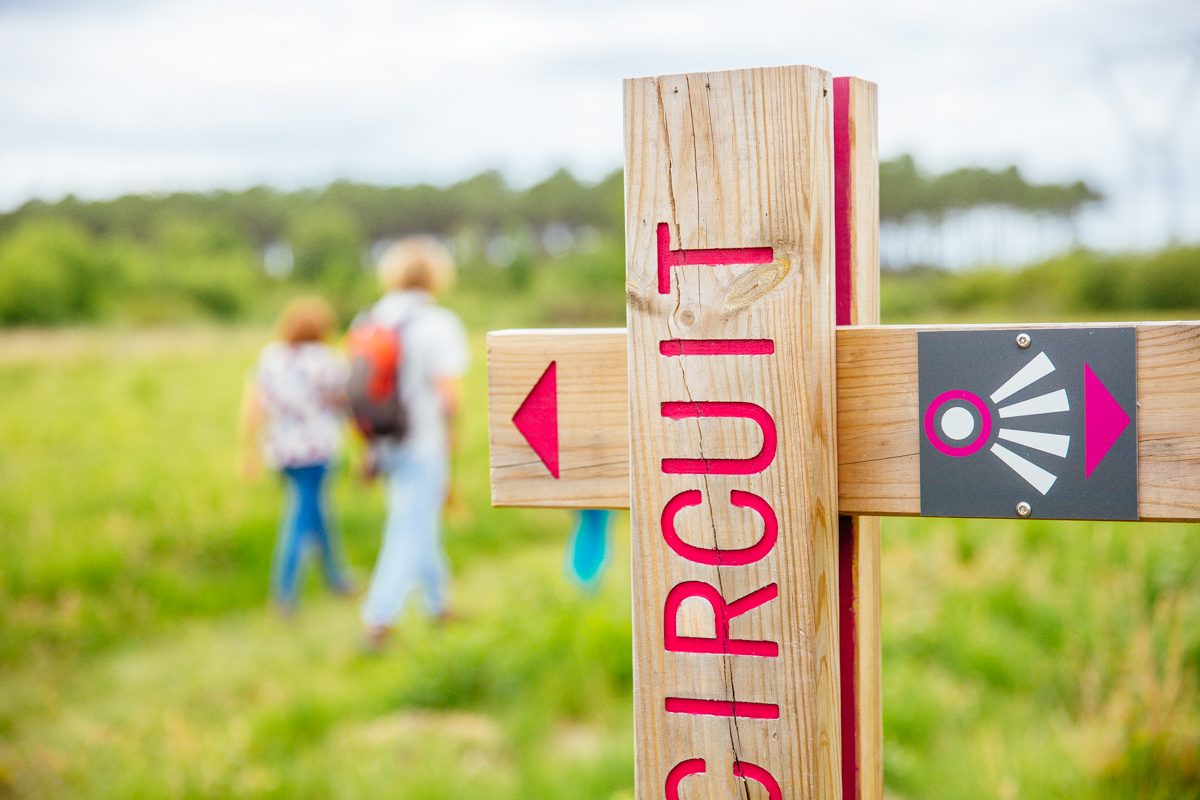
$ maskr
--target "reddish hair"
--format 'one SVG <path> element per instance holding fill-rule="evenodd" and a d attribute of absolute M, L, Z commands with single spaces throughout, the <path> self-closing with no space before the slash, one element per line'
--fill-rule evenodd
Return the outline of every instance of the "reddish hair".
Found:
<path fill-rule="evenodd" d="M 305 342 L 317 342 L 325 340 L 333 330 L 336 319 L 335 313 L 329 303 L 320 297 L 311 296 L 297 298 L 288 303 L 280 315 L 276 325 L 276 335 L 278 339 L 289 344 L 295 344 Z"/>

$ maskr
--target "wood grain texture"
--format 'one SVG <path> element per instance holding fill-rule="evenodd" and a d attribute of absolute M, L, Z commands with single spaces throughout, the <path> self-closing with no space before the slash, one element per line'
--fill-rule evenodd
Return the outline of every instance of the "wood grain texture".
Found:
<path fill-rule="evenodd" d="M 684 797 L 742 797 L 749 789 L 733 771 L 752 764 L 768 771 L 787 798 L 840 798 L 834 425 L 831 78 L 807 66 L 639 79 L 625 82 L 627 294 L 633 548 L 636 787 L 640 800 L 663 797 L 672 768 L 692 759 L 705 759 L 705 774 L 682 778 Z M 730 603 L 775 583 L 779 597 L 731 619 L 731 638 L 778 643 L 778 657 L 665 650 L 667 593 L 686 582 L 704 582 Z M 778 430 L 778 450 L 766 469 L 754 474 L 664 474 L 664 458 L 745 458 L 763 448 L 766 437 L 753 422 L 737 419 L 665 419 L 663 403 L 751 402 L 766 410 Z M 734 549 L 750 546 L 764 534 L 757 514 L 730 505 L 731 490 L 750 492 L 764 499 L 779 519 L 778 542 L 762 560 L 739 566 L 695 563 L 666 546 L 662 520 L 666 503 L 681 492 L 699 490 L 705 501 L 677 515 L 680 538 L 696 547 Z M 658 224 L 668 223 L 670 251 L 770 247 L 775 257 L 770 264 L 674 267 L 668 295 L 657 291 Z M 660 340 L 675 339 L 772 339 L 774 355 L 665 357 L 659 353 Z M 775 705 L 778 719 L 668 713 L 666 701 L 670 697 Z M 713 607 L 698 597 L 684 602 L 673 619 L 682 635 L 712 638 L 715 632 Z"/>
<path fill-rule="evenodd" d="M 897 339 L 888 336 L 889 328 L 840 328 L 837 337 L 838 393 L 838 468 L 839 510 L 843 513 L 880 515 L 897 514 L 919 514 L 919 474 L 917 458 L 919 442 L 915 331 L 911 333 L 912 351 L 896 349 Z M 909 511 L 904 504 L 913 496 L 916 500 L 916 511 Z"/>
<path fill-rule="evenodd" d="M 1139 518 L 1149 520 L 1200 520 L 1200 325 L 1193 323 L 1139 324 L 1137 338 L 1138 368 L 1138 404 Z"/>
<path fill-rule="evenodd" d="M 877 87 L 874 83 L 849 77 L 849 110 L 851 182 L 851 282 L 851 312 L 850 325 L 878 325 L 880 320 L 879 233 L 879 187 Z"/>
<path fill-rule="evenodd" d="M 549 332 L 512 330 L 488 333 L 488 399 L 492 502 L 496 506 L 591 508 L 629 507 L 627 349 L 625 328 L 615 329 L 570 329 Z M 560 478 L 555 479 L 511 421 L 535 383 L 551 362 L 556 362 Z"/>
<path fill-rule="evenodd" d="M 916 341 L 919 330 L 1021 328 L 1014 326 L 918 326 L 842 327 L 836 331 L 839 511 L 848 514 L 914 516 L 919 514 L 918 410 Z M 1138 323 L 1139 514 L 1142 520 L 1200 522 L 1200 322 Z M 534 489 L 510 487 L 493 471 L 495 505 L 628 508 L 629 504 L 627 420 L 598 426 L 588 452 L 605 455 L 589 468 L 612 470 L 607 479 L 589 492 L 586 502 L 561 495 L 547 501 L 503 502 L 506 497 L 534 497 Z M 599 373 L 569 391 L 577 400 L 560 401 L 560 416 L 567 413 L 563 403 L 584 402 L 598 409 L 625 407 L 629 386 Z M 618 329 L 600 336 L 584 332 L 574 347 L 598 356 L 598 363 L 625 363 L 629 346 Z M 549 362 L 520 356 L 525 372 L 513 378 L 527 393 Z M 525 331 L 529 348 L 548 347 L 542 341 L 562 338 L 564 331 Z M 526 444 L 514 458 L 514 463 L 537 462 Z M 583 454 L 564 454 L 579 470 L 592 462 Z M 492 426 L 511 426 L 510 415 L 492 414 Z M 511 370 L 507 357 L 492 356 L 492 363 Z"/>
<path fill-rule="evenodd" d="M 841 541 L 851 552 L 841 552 L 840 558 L 849 560 L 841 575 L 850 584 L 842 586 L 843 613 L 851 615 L 851 622 L 843 624 L 843 636 L 848 623 L 853 627 L 853 642 L 843 642 L 843 721 L 852 712 L 853 725 L 843 724 L 843 736 L 854 736 L 853 747 L 845 747 L 843 769 L 844 797 L 860 800 L 883 800 L 880 521 L 878 517 L 856 516 L 850 517 L 850 536 Z M 834 122 L 847 126 L 839 145 L 849 148 L 845 161 L 849 174 L 838 178 L 847 182 L 849 253 L 849 326 L 880 324 L 879 193 L 877 87 L 874 83 L 851 77 L 837 80 L 838 101 L 845 103 L 845 119 Z"/>
<path fill-rule="evenodd" d="M 856 736 L 857 797 L 863 800 L 883 800 L 882 723 L 882 651 L 881 564 L 880 517 L 854 516 L 855 533 L 852 569 L 854 589 L 856 647 L 854 653 Z"/>

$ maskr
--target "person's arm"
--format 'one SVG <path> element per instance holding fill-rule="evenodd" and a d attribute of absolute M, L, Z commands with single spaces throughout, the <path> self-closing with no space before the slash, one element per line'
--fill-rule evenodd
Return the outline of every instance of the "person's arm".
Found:
<path fill-rule="evenodd" d="M 462 379 L 457 377 L 441 377 L 435 379 L 435 387 L 443 414 L 447 422 L 447 451 L 452 463 L 457 449 L 457 434 L 454 423 L 462 403 Z M 454 485 L 452 480 L 447 488 L 444 508 L 445 512 L 453 516 L 460 514 L 463 509 L 454 490 Z"/>
<path fill-rule="evenodd" d="M 458 377 L 440 377 L 435 379 L 435 388 L 439 401 L 441 411 L 447 422 L 448 451 L 452 457 L 456 450 L 457 437 L 454 423 L 462 404 L 462 379 Z"/>
<path fill-rule="evenodd" d="M 462 379 L 457 377 L 440 377 L 435 379 L 435 386 L 442 412 L 447 421 L 452 422 L 457 415 L 461 406 L 462 396 Z"/>
<path fill-rule="evenodd" d="M 262 466 L 259 454 L 259 438 L 265 416 L 264 409 L 257 388 L 252 380 L 248 380 L 245 385 L 240 410 L 240 471 L 244 478 L 255 478 L 261 471 Z"/>
<path fill-rule="evenodd" d="M 326 402 L 331 409 L 342 416 L 350 417 L 349 393 L 350 365 L 341 352 L 331 346 L 327 345 L 331 360 L 328 376 L 328 386 L 326 392 Z"/>

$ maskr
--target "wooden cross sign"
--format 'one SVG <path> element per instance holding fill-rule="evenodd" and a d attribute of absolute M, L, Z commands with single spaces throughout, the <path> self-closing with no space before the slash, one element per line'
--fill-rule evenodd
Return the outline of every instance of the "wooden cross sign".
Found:
<path fill-rule="evenodd" d="M 489 334 L 489 406 L 493 504 L 504 506 L 631 509 L 637 798 L 882 798 L 878 515 L 1194 520 L 1200 515 L 1200 326 L 1184 323 L 1097 327 L 878 327 L 878 180 L 875 85 L 807 66 L 640 78 L 625 82 L 627 329 L 502 331 Z"/>

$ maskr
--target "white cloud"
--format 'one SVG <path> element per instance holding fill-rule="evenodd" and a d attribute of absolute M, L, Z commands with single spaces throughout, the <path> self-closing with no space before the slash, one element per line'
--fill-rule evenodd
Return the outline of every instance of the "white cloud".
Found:
<path fill-rule="evenodd" d="M 453 181 L 495 165 L 523 183 L 537 179 L 563 164 L 596 178 L 621 164 L 621 78 L 643 75 L 804 62 L 879 82 L 882 155 L 912 151 L 933 168 L 1018 163 L 1037 179 L 1087 178 L 1111 187 L 1129 183 L 1138 163 L 1107 76 L 1126 69 L 1132 54 L 1179 52 L 1185 66 L 1178 96 L 1193 102 L 1200 91 L 1200 5 L 1189 2 L 1014 0 L 1001 4 L 939 0 L 846 2 L 623 0 L 586 4 L 530 0 L 491 2 L 396 3 L 377 0 L 215 0 L 205 3 L 134 1 L 0 7 L 0 209 L 36 196 L 52 199 L 68 192 L 103 198 L 128 191 L 237 187 L 265 181 L 284 186 L 312 185 L 341 176 L 382 182 Z M 1172 124 L 1182 135 L 1177 160 L 1192 197 L 1200 193 L 1195 102 Z M 1133 75 L 1138 101 L 1162 86 Z"/>

